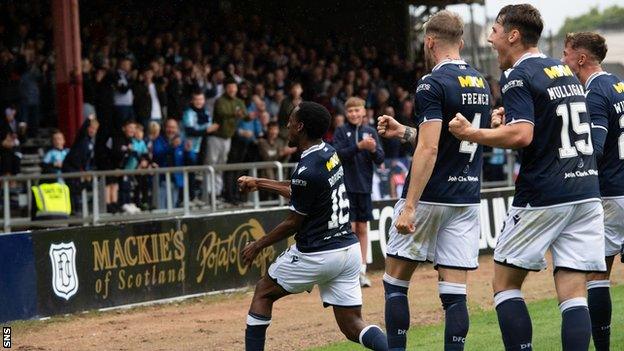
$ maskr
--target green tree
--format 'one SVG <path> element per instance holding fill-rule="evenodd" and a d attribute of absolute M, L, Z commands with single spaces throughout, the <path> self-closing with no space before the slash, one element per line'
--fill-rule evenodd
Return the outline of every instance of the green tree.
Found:
<path fill-rule="evenodd" d="M 624 28 L 624 8 L 616 5 L 604 9 L 601 13 L 596 7 L 591 8 L 588 13 L 575 17 L 568 17 L 559 31 L 558 35 L 563 36 L 567 33 L 572 32 L 587 31 L 591 31 L 599 29 L 620 29 Z"/>

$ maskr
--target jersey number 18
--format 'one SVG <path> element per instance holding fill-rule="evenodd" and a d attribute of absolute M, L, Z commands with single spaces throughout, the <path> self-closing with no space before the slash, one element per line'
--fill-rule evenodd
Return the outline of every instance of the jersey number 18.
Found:
<path fill-rule="evenodd" d="M 327 225 L 329 229 L 334 229 L 349 222 L 349 201 L 346 195 L 346 188 L 344 184 L 340 184 L 338 188 L 332 191 L 332 213 L 331 218 Z"/>

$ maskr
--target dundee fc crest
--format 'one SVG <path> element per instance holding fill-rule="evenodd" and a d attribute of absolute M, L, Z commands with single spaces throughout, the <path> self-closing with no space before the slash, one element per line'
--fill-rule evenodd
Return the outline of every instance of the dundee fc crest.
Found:
<path fill-rule="evenodd" d="M 73 242 L 68 243 L 50 244 L 49 255 L 51 260 L 52 274 L 52 287 L 55 294 L 60 297 L 69 300 L 78 290 L 78 277 L 76 269 L 76 248 Z"/>

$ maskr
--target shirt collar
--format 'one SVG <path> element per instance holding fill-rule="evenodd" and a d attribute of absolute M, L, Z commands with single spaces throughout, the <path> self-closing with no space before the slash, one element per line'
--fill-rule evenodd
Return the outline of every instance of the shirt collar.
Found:
<path fill-rule="evenodd" d="M 602 71 L 597 71 L 599 72 L 594 72 L 594 73 L 590 75 L 585 84 L 585 89 L 588 89 L 590 85 L 593 81 L 596 78 L 602 75 L 608 75 L 608 72 Z"/>
<path fill-rule="evenodd" d="M 319 150 L 325 147 L 325 143 L 323 142 L 319 143 L 321 144 L 314 145 L 302 152 L 301 157 L 302 158 L 303 158 L 311 153 Z"/>
<path fill-rule="evenodd" d="M 433 71 L 440 69 L 443 66 L 447 64 L 452 64 L 459 65 L 464 64 L 462 65 L 467 65 L 467 64 L 464 60 L 460 59 L 456 60 L 449 59 L 445 59 L 437 64 L 432 70 Z"/>
<path fill-rule="evenodd" d="M 516 67 L 522 62 L 527 59 L 532 58 L 546 58 L 546 55 L 545 55 L 541 53 L 534 53 L 528 52 L 523 55 L 515 62 L 513 66 L 514 68 Z"/>

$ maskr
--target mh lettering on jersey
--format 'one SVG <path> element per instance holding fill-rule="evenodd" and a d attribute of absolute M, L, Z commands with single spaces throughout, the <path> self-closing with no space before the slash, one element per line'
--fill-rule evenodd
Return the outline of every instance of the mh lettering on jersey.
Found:
<path fill-rule="evenodd" d="M 545 66 L 544 71 L 546 74 L 550 79 L 554 79 L 566 76 L 573 76 L 573 74 L 570 68 L 566 65 L 555 65 L 557 66 L 546 67 Z"/>
<path fill-rule="evenodd" d="M 613 86 L 617 93 L 624 93 L 624 82 L 620 82 L 618 83 L 613 85 Z"/>
<path fill-rule="evenodd" d="M 328 171 L 330 171 L 339 164 L 340 164 L 340 161 L 338 156 L 337 153 L 334 153 L 331 157 L 326 163 L 326 167 Z"/>
<path fill-rule="evenodd" d="M 477 88 L 485 88 L 484 80 L 482 77 L 468 76 L 458 76 L 459 83 L 462 88 L 470 87 Z"/>

